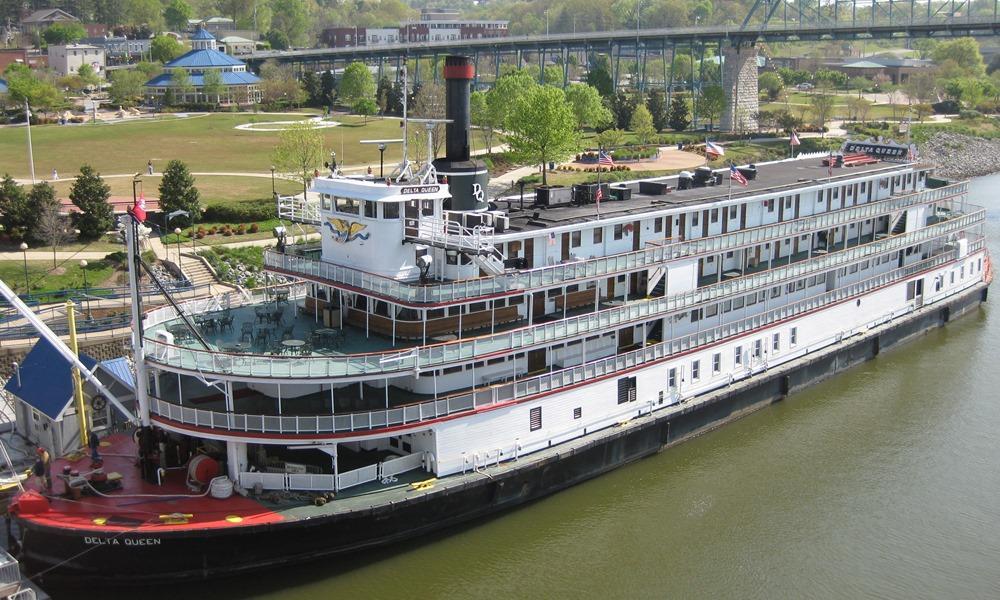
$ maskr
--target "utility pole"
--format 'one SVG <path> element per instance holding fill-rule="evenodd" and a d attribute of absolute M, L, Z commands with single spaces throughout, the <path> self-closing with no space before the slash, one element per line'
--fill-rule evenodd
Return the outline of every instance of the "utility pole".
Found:
<path fill-rule="evenodd" d="M 32 184 L 36 184 L 33 156 L 30 121 L 31 115 L 29 106 L 27 100 L 25 100 L 25 113 L 27 133 L 27 139 L 30 168 Z"/>

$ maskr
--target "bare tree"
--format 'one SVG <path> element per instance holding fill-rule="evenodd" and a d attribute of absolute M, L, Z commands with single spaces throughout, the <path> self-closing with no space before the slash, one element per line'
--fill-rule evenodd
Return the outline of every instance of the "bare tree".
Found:
<path fill-rule="evenodd" d="M 52 247 L 53 257 L 53 269 L 57 266 L 56 254 L 59 246 L 75 239 L 75 234 L 67 218 L 60 214 L 57 206 L 49 205 L 43 207 L 39 215 L 35 233 L 33 235 L 46 244 Z"/>
<path fill-rule="evenodd" d="M 424 119 L 445 119 L 445 87 L 438 83 L 424 83 L 420 87 L 415 99 L 412 111 L 412 116 Z M 439 123 L 430 127 L 430 132 L 432 136 L 432 148 L 433 156 L 425 157 L 427 145 L 428 126 L 418 125 L 410 128 L 410 135 L 411 149 L 418 160 L 423 159 L 430 161 L 439 155 L 442 146 L 445 140 L 445 124 Z"/>

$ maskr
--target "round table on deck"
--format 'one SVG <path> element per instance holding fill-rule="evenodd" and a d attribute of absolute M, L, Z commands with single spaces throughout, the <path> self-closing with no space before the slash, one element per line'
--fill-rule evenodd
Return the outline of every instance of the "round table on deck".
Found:
<path fill-rule="evenodd" d="M 289 339 L 281 342 L 282 346 L 289 351 L 294 351 L 304 346 L 306 342 L 302 340 L 294 339 Z"/>

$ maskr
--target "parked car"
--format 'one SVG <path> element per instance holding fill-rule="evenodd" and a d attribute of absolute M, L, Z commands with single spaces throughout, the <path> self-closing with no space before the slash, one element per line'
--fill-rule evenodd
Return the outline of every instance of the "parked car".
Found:
<path fill-rule="evenodd" d="M 814 85 L 810 83 L 805 82 L 797 85 L 796 88 L 797 89 L 801 91 L 808 91 L 814 89 Z"/>

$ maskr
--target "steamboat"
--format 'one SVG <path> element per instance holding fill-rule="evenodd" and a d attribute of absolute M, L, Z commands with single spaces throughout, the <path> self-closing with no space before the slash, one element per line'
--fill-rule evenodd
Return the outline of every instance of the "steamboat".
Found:
<path fill-rule="evenodd" d="M 940 181 L 902 145 L 848 142 L 838 155 L 819 154 L 644 181 L 541 190 L 533 200 L 485 198 L 487 168 L 470 156 L 468 101 L 472 68 L 463 57 L 449 57 L 444 70 L 448 91 L 447 155 L 416 169 L 405 162 L 389 176 L 345 176 L 333 168 L 312 183 L 312 195 L 277 200 L 283 220 L 319 227 L 320 243 L 281 243 L 265 253 L 266 269 L 299 281 L 258 295 L 241 292 L 140 311 L 138 296 L 134 303 L 134 389 L 116 395 L 63 347 L 57 350 L 83 372 L 88 392 L 107 402 L 79 403 L 80 414 L 134 425 L 127 432 L 103 435 L 99 467 L 81 453 L 54 459 L 52 491 L 33 483 L 12 502 L 10 534 L 30 575 L 115 585 L 212 578 L 389 545 L 531 501 L 629 463 L 772 402 L 961 315 L 984 303 L 993 272 L 984 242 L 984 209 L 967 203 L 966 184 Z M 127 229 L 130 251 L 135 253 L 134 218 Z M 142 264 L 133 260 L 133 285 Z"/>

